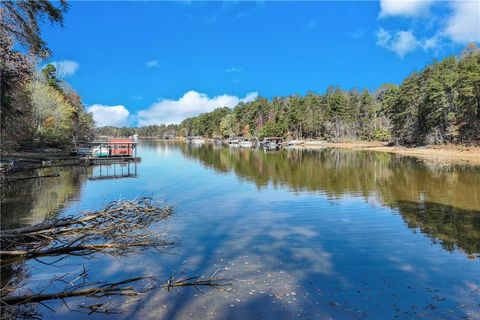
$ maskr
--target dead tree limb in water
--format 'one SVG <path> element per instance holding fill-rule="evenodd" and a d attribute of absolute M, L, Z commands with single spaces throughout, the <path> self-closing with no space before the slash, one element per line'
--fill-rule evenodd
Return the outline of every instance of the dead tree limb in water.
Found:
<path fill-rule="evenodd" d="M 41 304 L 49 308 L 44 302 L 55 300 L 61 300 L 68 309 L 72 310 L 65 299 L 79 297 L 94 298 L 99 299 L 107 297 L 138 297 L 144 295 L 149 291 L 155 288 L 160 287 L 169 290 L 176 287 L 206 287 L 218 288 L 231 285 L 230 279 L 217 276 L 219 270 L 215 271 L 210 277 L 202 277 L 174 278 L 172 275 L 169 280 L 162 284 L 158 285 L 155 277 L 151 276 L 142 276 L 126 279 L 115 283 L 92 282 L 88 281 L 88 274 L 84 266 L 83 271 L 72 279 L 68 279 L 68 273 L 51 280 L 49 284 L 36 293 L 20 294 L 11 295 L 12 291 L 4 292 L 2 289 L 0 309 L 1 308 L 1 317 L 12 318 L 14 315 L 19 316 L 23 310 L 33 310 L 32 305 Z M 90 314 L 95 313 L 116 314 L 125 312 L 128 307 L 128 303 L 120 303 L 121 307 L 116 307 L 114 304 L 101 302 L 96 304 L 88 305 L 81 305 L 82 310 L 74 310 Z M 59 283 L 65 285 L 62 290 L 55 292 L 43 293 L 52 287 L 57 288 Z M 25 305 L 30 306 L 30 308 L 25 308 Z"/>
<path fill-rule="evenodd" d="M 221 269 L 217 269 L 211 276 L 207 277 L 201 277 L 197 276 L 185 278 L 176 279 L 171 275 L 170 279 L 161 286 L 169 291 L 175 287 L 183 287 L 192 286 L 196 288 L 200 286 L 204 286 L 217 288 L 226 286 L 230 286 L 232 278 L 225 278 L 216 276 Z"/>
<path fill-rule="evenodd" d="M 36 306 L 42 305 L 51 310 L 54 311 L 51 307 L 46 304 L 48 301 L 59 300 L 70 310 L 72 310 L 66 300 L 77 297 L 85 297 L 95 299 L 103 299 L 109 297 L 136 297 L 141 295 L 152 289 L 155 282 L 154 277 L 144 276 L 135 277 L 116 282 L 109 283 L 99 282 L 93 282 L 89 281 L 87 272 L 84 266 L 82 273 L 72 275 L 67 273 L 50 280 L 48 284 L 35 292 L 21 288 L 14 290 L 2 288 L 1 292 L 0 307 L 1 308 L 0 315 L 2 319 L 29 318 L 35 315 Z M 124 303 L 121 303 L 119 308 L 114 307 L 111 303 L 107 303 L 103 301 L 93 305 L 81 305 L 82 310 L 75 310 L 88 313 L 118 313 L 124 309 Z"/>
<path fill-rule="evenodd" d="M 2 298 L 2 305 L 16 305 L 28 303 L 35 303 L 52 300 L 56 300 L 82 296 L 85 297 L 99 298 L 109 296 L 136 296 L 142 294 L 146 290 L 139 290 L 131 286 L 126 286 L 124 285 L 143 280 L 149 279 L 152 277 L 135 277 L 115 283 L 109 283 L 101 285 L 98 283 L 85 283 L 75 286 L 75 289 L 66 288 L 64 291 L 44 294 L 39 293 L 15 296 L 9 296 Z"/>
<path fill-rule="evenodd" d="M 102 210 L 94 212 L 85 212 L 77 216 L 47 220 L 43 223 L 29 227 L 0 231 L 0 257 L 3 266 L 24 259 L 63 255 L 89 256 L 99 252 L 115 255 L 124 255 L 135 250 L 145 250 L 150 249 L 165 250 L 172 246 L 176 241 L 165 239 L 165 235 L 152 232 L 146 229 L 151 225 L 167 218 L 173 214 L 172 207 L 163 207 L 149 198 L 141 198 L 131 201 L 113 201 Z"/>
<path fill-rule="evenodd" d="M 140 276 L 113 283 L 95 283 L 85 282 L 73 285 L 71 287 L 67 286 L 62 291 L 58 292 L 45 294 L 39 293 L 35 293 L 24 295 L 3 296 L 1 303 L 4 305 L 14 305 L 28 303 L 34 303 L 52 300 L 62 299 L 80 296 L 98 298 L 108 296 L 135 296 L 140 295 L 154 288 L 156 286 L 148 286 L 140 290 L 125 284 L 136 283 L 143 280 L 150 280 L 155 281 L 155 277 L 151 276 Z M 203 286 L 216 288 L 231 285 L 230 278 L 223 278 L 213 275 L 209 277 L 202 277 L 198 276 L 178 279 L 171 277 L 168 281 L 161 285 L 162 288 L 170 289 L 176 287 L 186 287 L 190 286 L 195 287 Z M 64 275 L 54 280 L 64 282 Z"/>

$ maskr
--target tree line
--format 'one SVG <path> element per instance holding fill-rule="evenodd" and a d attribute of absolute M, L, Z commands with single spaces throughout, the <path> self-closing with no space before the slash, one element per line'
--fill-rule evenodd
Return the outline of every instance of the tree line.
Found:
<path fill-rule="evenodd" d="M 152 125 L 144 126 L 136 128 L 130 127 L 121 127 L 107 126 L 96 128 L 96 134 L 103 136 L 127 137 L 132 136 L 136 134 L 142 137 L 148 138 L 149 137 L 160 137 L 164 138 L 173 137 L 177 136 L 179 134 L 178 125 L 172 124 L 167 125 L 163 124 L 159 125 Z"/>
<path fill-rule="evenodd" d="M 254 137 L 279 136 L 294 139 L 324 139 L 333 141 L 352 140 L 378 140 L 406 146 L 453 143 L 458 144 L 480 144 L 480 52 L 474 44 L 469 44 L 458 57 L 451 56 L 426 66 L 423 70 L 411 74 L 399 85 L 385 84 L 375 91 L 353 89 L 349 90 L 331 86 L 322 94 L 310 92 L 303 96 L 295 95 L 284 97 L 275 97 L 270 100 L 260 97 L 251 102 L 240 103 L 232 109 L 224 107 L 186 119 L 178 125 L 162 125 L 137 128 L 102 128 L 97 130 L 103 134 L 123 135 L 136 133 L 142 136 L 164 136 L 168 135 L 185 136 L 226 137 L 233 136 Z"/>
<path fill-rule="evenodd" d="M 63 16 L 69 7 L 65 1 L 53 2 L 45 0 L 36 1 L 0 1 L 0 86 L 2 150 L 8 150 L 22 148 L 28 146 L 43 146 L 69 148 L 81 141 L 93 139 L 94 131 L 94 122 L 91 114 L 87 113 L 79 95 L 66 82 L 59 79 L 55 65 L 48 64 L 39 71 L 38 67 L 51 53 L 45 42 L 41 37 L 40 26 L 42 21 L 47 20 L 53 24 L 61 25 L 63 21 Z"/>
<path fill-rule="evenodd" d="M 469 44 L 458 57 L 452 56 L 432 63 L 420 71 L 411 73 L 400 85 L 386 84 L 375 91 L 354 89 L 348 90 L 332 86 L 321 94 L 310 92 L 303 96 L 293 95 L 268 99 L 260 97 L 251 102 L 240 103 L 232 109 L 224 107 L 186 119 L 177 125 L 155 125 L 136 128 L 105 127 L 96 129 L 96 134 L 119 136 L 130 136 L 134 134 L 145 137 L 191 136 L 220 137 L 238 136 L 262 138 L 268 136 L 280 136 L 293 139 L 324 139 L 333 141 L 352 140 L 379 140 L 407 146 L 451 143 L 480 144 L 480 52 L 474 44 Z M 38 60 L 47 58 L 51 52 L 41 37 L 39 23 L 44 20 L 61 25 L 68 6 L 65 1 L 53 2 L 46 0 L 31 1 L 0 1 L 0 69 L 1 127 L 2 149 L 34 145 L 69 147 L 80 141 L 92 139 L 94 132 L 94 122 L 91 114 L 87 113 L 79 95 L 64 81 L 59 80 L 54 65 L 48 65 L 37 72 Z"/>

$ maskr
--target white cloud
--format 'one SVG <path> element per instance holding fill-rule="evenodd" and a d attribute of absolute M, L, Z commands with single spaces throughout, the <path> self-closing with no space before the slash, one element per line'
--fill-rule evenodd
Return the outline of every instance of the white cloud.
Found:
<path fill-rule="evenodd" d="M 146 67 L 151 68 L 155 68 L 160 66 L 157 60 L 149 60 L 151 61 L 147 61 L 145 65 Z"/>
<path fill-rule="evenodd" d="M 377 45 L 384 48 L 394 52 L 402 58 L 408 53 L 415 51 L 421 45 L 420 41 L 416 39 L 412 32 L 408 31 L 399 31 L 393 32 L 380 28 L 377 32 Z"/>
<path fill-rule="evenodd" d="M 480 41 L 480 1 L 454 1 L 450 2 L 452 13 L 447 20 L 445 29 L 443 33 L 456 43 L 465 43 L 475 41 Z"/>
<path fill-rule="evenodd" d="M 95 104 L 88 107 L 87 112 L 93 113 L 93 117 L 98 127 L 107 126 L 124 126 L 128 125 L 130 113 L 123 105 L 111 106 L 103 105 L 99 104 Z"/>
<path fill-rule="evenodd" d="M 432 50 L 437 53 L 446 44 L 451 43 L 463 45 L 469 42 L 480 42 L 480 0 L 462 0 L 434 1 L 432 0 L 381 0 L 380 4 L 381 8 L 380 17 L 395 16 L 434 18 L 432 26 L 436 29 L 429 35 L 417 40 L 412 31 L 402 31 L 394 33 L 380 29 L 377 33 L 377 45 L 395 52 L 402 57 L 408 53 L 420 48 L 426 51 Z M 431 16 L 428 11 L 432 5 L 444 9 L 444 15 L 439 19 Z M 418 31 L 418 25 L 412 23 L 411 27 Z"/>
<path fill-rule="evenodd" d="M 442 41 L 441 37 L 437 34 L 432 37 L 424 40 L 423 40 L 421 46 L 422 44 L 422 49 L 425 51 L 432 50 L 437 51 L 437 49 L 441 46 L 442 42 Z"/>
<path fill-rule="evenodd" d="M 201 113 L 212 111 L 213 109 L 226 106 L 231 108 L 242 102 L 246 102 L 254 100 L 259 95 L 255 92 L 249 93 L 243 98 L 226 94 L 210 98 L 205 94 L 197 92 L 192 90 L 187 92 L 177 100 L 163 99 L 151 105 L 148 109 L 139 111 L 137 115 L 138 125 L 140 126 L 156 124 L 165 124 L 178 123 L 188 117 L 195 116 Z"/>
<path fill-rule="evenodd" d="M 427 12 L 432 2 L 431 0 L 380 0 L 380 6 L 381 10 L 380 15 L 381 18 L 391 16 L 397 16 L 414 17 L 419 16 Z"/>
<path fill-rule="evenodd" d="M 378 45 L 385 48 L 385 47 L 389 47 L 392 37 L 390 32 L 382 28 L 380 28 L 377 32 L 376 36 L 377 38 L 377 45 Z"/>
<path fill-rule="evenodd" d="M 57 74 L 60 78 L 63 78 L 71 76 L 79 69 L 79 63 L 75 61 L 69 60 L 64 60 L 60 61 L 55 61 L 50 63 L 55 66 Z"/>

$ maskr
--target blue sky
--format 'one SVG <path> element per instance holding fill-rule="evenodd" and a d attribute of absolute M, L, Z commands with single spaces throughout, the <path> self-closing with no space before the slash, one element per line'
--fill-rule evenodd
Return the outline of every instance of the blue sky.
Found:
<path fill-rule="evenodd" d="M 232 107 L 240 101 L 248 101 L 259 95 L 269 98 L 279 95 L 304 94 L 309 91 L 323 93 L 329 85 L 339 85 L 347 89 L 355 87 L 375 89 L 384 83 L 398 83 L 410 73 L 437 59 L 460 52 L 468 41 L 480 41 L 480 2 L 413 0 L 407 1 L 383 0 L 379 1 L 295 2 L 194 2 L 72 2 L 63 28 L 45 26 L 43 34 L 54 54 L 49 61 L 55 62 L 60 74 L 78 91 L 99 125 L 138 125 L 179 122 L 184 118 L 224 105 Z"/>

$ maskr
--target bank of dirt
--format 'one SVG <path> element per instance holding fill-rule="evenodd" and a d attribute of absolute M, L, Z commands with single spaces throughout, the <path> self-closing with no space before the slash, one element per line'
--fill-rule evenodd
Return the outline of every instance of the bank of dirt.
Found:
<path fill-rule="evenodd" d="M 480 165 L 480 147 L 468 147 L 456 145 L 431 146 L 410 148 L 398 146 L 390 146 L 385 143 L 376 141 L 368 142 L 359 141 L 345 142 L 308 141 L 307 141 L 301 145 L 305 148 L 323 148 L 325 147 L 367 150 L 392 153 L 407 156 L 413 156 L 431 162 L 454 163 L 460 163 L 476 165 Z"/>

